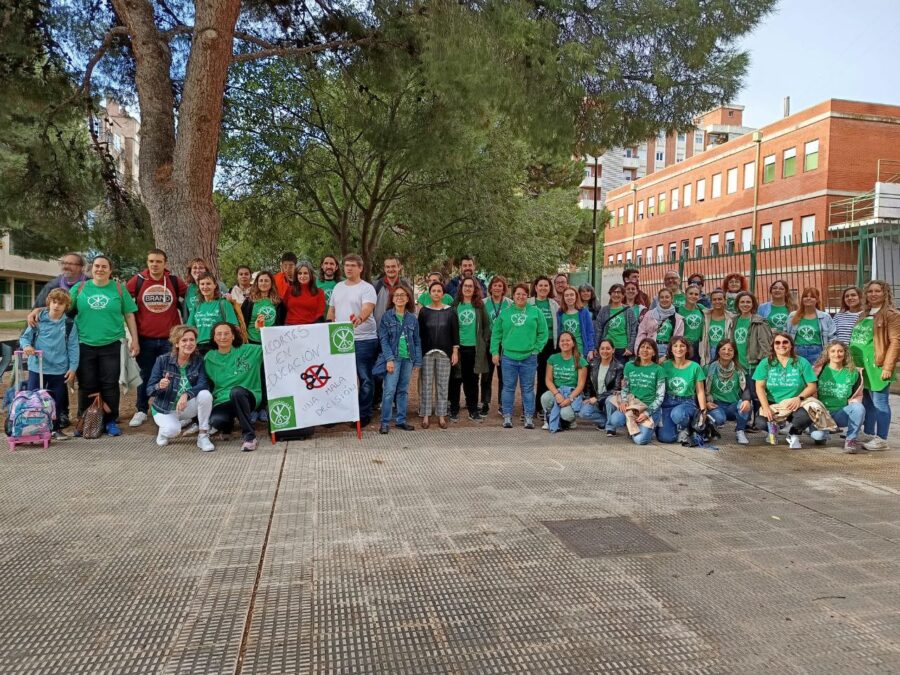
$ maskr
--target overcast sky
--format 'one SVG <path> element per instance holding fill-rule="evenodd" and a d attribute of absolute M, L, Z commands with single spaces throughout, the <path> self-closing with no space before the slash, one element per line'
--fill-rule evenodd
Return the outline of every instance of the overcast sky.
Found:
<path fill-rule="evenodd" d="M 900 105 L 900 4 L 899 0 L 781 0 L 778 7 L 743 43 L 743 48 L 749 51 L 751 60 L 744 87 L 735 102 L 745 106 L 744 124 L 753 127 L 761 127 L 781 117 L 783 97 L 791 96 L 791 112 L 797 112 L 829 98 L 840 98 Z"/>

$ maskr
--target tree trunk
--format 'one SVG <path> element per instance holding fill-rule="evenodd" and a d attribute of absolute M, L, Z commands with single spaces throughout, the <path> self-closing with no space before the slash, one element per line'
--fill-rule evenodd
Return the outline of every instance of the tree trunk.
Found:
<path fill-rule="evenodd" d="M 217 276 L 218 251 L 217 246 L 221 223 L 220 215 L 212 199 L 211 190 L 208 198 L 196 191 L 171 183 L 165 189 L 166 198 L 156 194 L 150 200 L 145 196 L 144 201 L 149 213 L 156 246 L 167 252 L 170 272 L 187 280 L 189 260 L 198 257 L 204 259 Z"/>

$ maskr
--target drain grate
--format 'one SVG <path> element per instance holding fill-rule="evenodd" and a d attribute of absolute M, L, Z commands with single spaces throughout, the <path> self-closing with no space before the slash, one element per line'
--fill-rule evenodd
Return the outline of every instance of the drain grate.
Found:
<path fill-rule="evenodd" d="M 608 556 L 617 556 L 672 552 L 676 551 L 664 541 L 650 534 L 623 516 L 602 518 L 553 521 L 542 521 L 543 525 L 552 533 L 569 549 L 582 558 L 590 558 Z"/>

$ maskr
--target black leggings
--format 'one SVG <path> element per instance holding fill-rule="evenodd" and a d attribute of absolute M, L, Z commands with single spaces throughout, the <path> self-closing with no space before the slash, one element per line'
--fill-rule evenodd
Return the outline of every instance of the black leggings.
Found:
<path fill-rule="evenodd" d="M 78 397 L 78 415 L 81 416 L 91 403 L 90 395 L 99 393 L 111 412 L 104 415 L 104 423 L 117 420 L 119 415 L 120 395 L 119 385 L 121 349 L 121 342 L 116 342 L 101 346 L 92 346 L 81 343 L 79 351 L 80 356 L 77 374 L 79 384 Z"/>
<path fill-rule="evenodd" d="M 800 435 L 813 423 L 807 411 L 803 407 L 799 408 L 785 419 L 792 424 L 788 432 L 793 435 Z M 768 426 L 768 421 L 764 416 L 760 415 L 756 419 L 756 428 L 766 432 Z"/>
<path fill-rule="evenodd" d="M 480 374 L 480 388 L 481 392 L 480 397 L 482 407 L 489 407 L 491 397 L 493 377 L 495 370 L 498 378 L 498 408 L 502 403 L 501 398 L 503 385 L 502 374 L 502 370 L 499 366 L 495 366 L 493 362 L 492 356 L 488 353 L 488 372 Z"/>
<path fill-rule="evenodd" d="M 234 387 L 230 392 L 229 402 L 221 403 L 213 407 L 210 417 L 210 426 L 223 433 L 229 433 L 233 430 L 235 416 L 237 417 L 244 441 L 255 439 L 255 430 L 250 418 L 252 411 L 256 409 L 256 403 L 254 395 L 248 390 L 242 387 Z"/>
<path fill-rule="evenodd" d="M 459 350 L 459 366 L 461 377 L 451 377 L 449 392 L 450 415 L 458 415 L 460 408 L 460 387 L 464 390 L 467 410 L 472 416 L 478 413 L 478 377 L 475 371 L 475 362 L 476 346 L 461 346 Z"/>

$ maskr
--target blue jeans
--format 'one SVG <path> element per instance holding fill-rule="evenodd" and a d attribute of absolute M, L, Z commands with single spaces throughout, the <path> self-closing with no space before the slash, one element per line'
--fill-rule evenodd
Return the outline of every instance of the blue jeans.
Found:
<path fill-rule="evenodd" d="M 383 390 L 381 404 L 381 424 L 386 425 L 390 423 L 395 395 L 397 407 L 396 421 L 398 425 L 406 423 L 408 399 L 408 389 L 413 368 L 412 361 L 408 358 L 394 360 L 394 373 L 385 373 L 383 380 Z"/>
<path fill-rule="evenodd" d="M 717 428 L 721 427 L 728 421 L 736 421 L 735 431 L 745 431 L 752 412 L 752 405 L 745 413 L 739 410 L 742 401 L 731 403 L 725 403 L 718 401 L 714 401 L 718 407 L 708 411 L 708 416 Z"/>
<path fill-rule="evenodd" d="M 692 419 L 699 409 L 694 398 L 671 396 L 667 394 L 662 405 L 662 424 L 657 430 L 657 439 L 663 443 L 675 443 L 679 432 L 688 428 Z"/>
<path fill-rule="evenodd" d="M 858 436 L 866 415 L 864 404 L 853 402 L 848 404 L 844 408 L 830 412 L 833 419 L 839 427 L 846 427 L 847 431 L 846 436 L 846 440 L 855 440 Z M 812 427 L 811 435 L 815 440 L 822 441 L 829 439 L 829 431 L 819 430 Z"/>
<path fill-rule="evenodd" d="M 612 403 L 611 397 L 606 400 L 606 411 L 607 415 L 606 430 L 613 431 L 619 428 L 626 427 L 626 419 L 625 414 L 618 410 Z M 632 436 L 634 443 L 638 445 L 646 445 L 652 440 L 655 427 L 660 423 L 661 409 L 654 412 L 651 416 L 654 423 L 652 427 L 640 426 L 640 431 Z"/>
<path fill-rule="evenodd" d="M 374 379 L 372 371 L 380 350 L 380 343 L 378 339 L 370 340 L 356 340 L 355 345 L 355 355 L 357 371 L 359 382 L 359 391 L 358 395 L 360 419 L 371 418 L 372 414 L 374 393 Z"/>
<path fill-rule="evenodd" d="M 60 426 L 59 418 L 62 412 L 68 413 L 66 391 L 65 374 L 56 374 L 58 375 L 45 374 L 43 378 L 44 389 L 50 394 L 54 401 L 56 408 L 56 418 L 52 423 L 52 431 L 60 431 Z M 29 370 L 27 386 L 28 390 L 37 390 L 40 386 L 39 373 L 30 371 Z"/>
<path fill-rule="evenodd" d="M 560 418 L 568 422 L 573 422 L 581 409 L 583 397 L 580 395 L 573 400 L 569 406 L 561 408 L 551 392 L 547 391 L 542 395 L 541 400 L 542 407 L 547 415 L 547 421 L 550 433 L 558 432 L 560 425 Z M 558 387 L 558 391 L 565 397 L 568 397 L 574 388 L 569 386 Z"/>
<path fill-rule="evenodd" d="M 807 359 L 812 364 L 814 364 L 822 353 L 823 349 L 821 345 L 796 345 L 795 349 L 797 354 Z"/>
<path fill-rule="evenodd" d="M 173 347 L 168 338 L 151 338 L 139 337 L 140 352 L 136 358 L 140 371 L 142 382 L 137 388 L 137 400 L 136 407 L 138 412 L 149 413 L 149 400 L 146 394 L 146 384 L 150 378 L 154 364 L 159 356 L 170 353 Z"/>
<path fill-rule="evenodd" d="M 583 419 L 591 422 L 599 427 L 605 427 L 607 420 L 606 407 L 605 402 L 599 402 L 594 404 L 583 402 L 578 413 L 579 419 Z"/>
<path fill-rule="evenodd" d="M 535 410 L 535 379 L 537 368 L 537 356 L 533 354 L 525 359 L 520 361 L 512 359 L 505 355 L 501 357 L 501 366 L 503 378 L 502 409 L 504 416 L 511 416 L 514 403 L 516 383 L 519 382 L 525 418 L 533 418 Z"/>
<path fill-rule="evenodd" d="M 872 435 L 876 435 L 886 441 L 891 420 L 890 393 L 890 386 L 878 392 L 864 389 L 863 404 L 865 408 L 865 433 Z"/>

